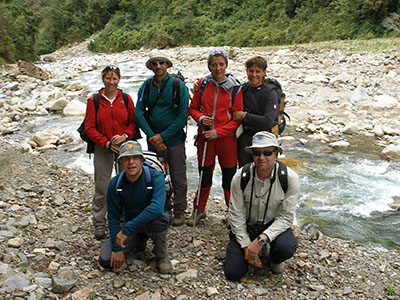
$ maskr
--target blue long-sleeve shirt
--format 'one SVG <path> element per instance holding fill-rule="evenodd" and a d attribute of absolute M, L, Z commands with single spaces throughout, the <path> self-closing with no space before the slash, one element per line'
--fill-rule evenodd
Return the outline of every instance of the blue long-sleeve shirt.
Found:
<path fill-rule="evenodd" d="M 164 176 L 159 172 L 149 167 L 151 176 L 151 180 L 153 188 L 152 196 L 149 200 L 150 193 L 147 189 L 144 170 L 136 182 L 130 183 L 124 177 L 121 181 L 122 192 L 119 193 L 119 198 L 116 189 L 116 185 L 119 175 L 112 178 L 108 186 L 107 197 L 107 211 L 109 231 L 112 244 L 112 251 L 116 252 L 124 250 L 116 244 L 116 237 L 119 231 L 128 236 L 133 233 L 141 227 L 147 224 L 161 215 L 165 209 L 166 196 Z M 124 216 L 121 215 L 119 201 L 121 201 L 124 209 Z M 123 216 L 126 221 L 121 230 L 121 225 L 120 220 Z"/>
<path fill-rule="evenodd" d="M 181 80 L 179 93 L 180 97 L 179 107 L 176 109 L 173 108 L 173 77 L 168 74 L 161 82 L 159 87 L 151 79 L 148 98 L 148 104 L 151 109 L 149 115 L 148 122 L 143 114 L 145 109 L 143 101 L 141 101 L 143 92 L 145 88 L 146 81 L 140 86 L 138 93 L 138 99 L 135 110 L 135 119 L 137 124 L 145 133 L 148 139 L 158 133 L 159 133 L 167 147 L 172 147 L 181 144 L 183 141 L 183 129 L 186 124 L 188 116 L 188 108 L 189 98 L 188 91 L 184 83 Z M 157 101 L 157 96 L 163 86 L 165 81 L 167 82 Z"/>

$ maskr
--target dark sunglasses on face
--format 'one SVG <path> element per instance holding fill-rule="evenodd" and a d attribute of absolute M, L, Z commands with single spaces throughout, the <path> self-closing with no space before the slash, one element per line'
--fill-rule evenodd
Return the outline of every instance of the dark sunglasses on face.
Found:
<path fill-rule="evenodd" d="M 158 61 L 158 62 L 155 61 L 151 62 L 151 65 L 155 67 L 158 65 L 162 66 L 163 65 L 167 62 L 163 60 L 162 61 Z"/>
<path fill-rule="evenodd" d="M 255 156 L 260 156 L 261 154 L 261 153 L 265 156 L 267 157 L 272 155 L 272 154 L 276 152 L 276 149 L 272 151 L 266 150 L 262 151 L 253 149 L 252 151 L 252 155 Z"/>
<path fill-rule="evenodd" d="M 108 66 L 104 68 L 102 72 L 103 74 L 109 72 L 109 71 L 113 71 L 117 73 L 118 74 L 120 74 L 120 69 L 117 67 Z"/>

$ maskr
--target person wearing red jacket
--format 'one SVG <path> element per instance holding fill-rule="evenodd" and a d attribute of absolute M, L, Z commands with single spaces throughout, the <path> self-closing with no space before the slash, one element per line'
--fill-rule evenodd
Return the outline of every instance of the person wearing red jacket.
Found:
<path fill-rule="evenodd" d="M 193 205 L 195 213 L 186 221 L 188 225 L 196 224 L 202 219 L 206 217 L 205 209 L 212 183 L 213 172 L 215 165 L 215 157 L 218 156 L 218 160 L 222 171 L 222 185 L 224 192 L 225 201 L 228 207 L 230 195 L 230 185 L 232 178 L 236 171 L 237 159 L 237 143 L 235 133 L 236 129 L 240 125 L 240 121 L 233 120 L 233 112 L 243 110 L 243 104 L 241 86 L 238 80 L 232 75 L 225 72 L 228 64 L 228 60 L 224 51 L 220 50 L 215 50 L 210 53 L 208 60 L 208 67 L 212 74 L 198 80 L 196 84 L 198 88 L 194 93 L 189 109 L 190 116 L 198 123 L 197 155 L 199 168 L 202 173 L 200 186 L 196 194 Z M 197 196 L 200 191 L 199 201 L 197 201 Z M 201 164 L 204 156 L 204 165 Z"/>
<path fill-rule="evenodd" d="M 135 132 L 134 113 L 134 103 L 128 94 L 128 110 L 126 107 L 122 95 L 122 91 L 118 87 L 121 75 L 118 67 L 106 67 L 101 74 L 104 87 L 99 92 L 99 106 L 97 116 L 92 96 L 88 98 L 85 117 L 85 130 L 89 138 L 95 143 L 94 156 L 94 171 L 95 191 L 92 203 L 92 213 L 95 230 L 95 238 L 99 240 L 105 238 L 105 223 L 107 187 L 111 177 L 113 164 L 119 151 L 120 144 L 132 138 Z"/>

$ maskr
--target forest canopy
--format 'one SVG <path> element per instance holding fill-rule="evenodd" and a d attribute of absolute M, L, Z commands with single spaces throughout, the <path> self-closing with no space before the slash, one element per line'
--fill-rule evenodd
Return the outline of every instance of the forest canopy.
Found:
<path fill-rule="evenodd" d="M 217 46 L 227 45 L 234 46 L 264 46 L 302 43 L 332 40 L 367 39 L 392 36 L 399 33 L 395 29 L 397 17 L 400 12 L 400 1 L 396 0 L 242 0 L 219 1 L 215 0 L 167 0 L 161 1 L 143 0 L 3 0 L 0 3 L 0 63 L 7 63 L 19 60 L 36 60 L 39 55 L 48 53 L 72 43 L 82 41 L 96 33 L 100 33 L 89 45 L 90 50 L 98 52 L 116 52 L 144 47 L 151 48 L 163 48 L 184 45 Z"/>

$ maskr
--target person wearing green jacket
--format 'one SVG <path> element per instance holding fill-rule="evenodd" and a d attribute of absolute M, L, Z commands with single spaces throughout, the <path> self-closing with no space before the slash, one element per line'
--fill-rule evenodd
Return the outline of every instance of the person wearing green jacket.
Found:
<path fill-rule="evenodd" d="M 154 75 L 148 79 L 139 87 L 138 98 L 135 111 L 135 120 L 140 129 L 146 134 L 147 138 L 148 149 L 157 153 L 156 155 L 168 163 L 170 172 L 172 185 L 174 190 L 173 215 L 172 225 L 179 226 L 185 222 L 185 212 L 187 204 L 186 196 L 187 192 L 186 162 L 185 143 L 186 136 L 185 131 L 188 115 L 188 108 L 189 98 L 188 91 L 183 81 L 178 82 L 179 87 L 176 92 L 173 87 L 176 83 L 178 79 L 168 73 L 167 69 L 173 65 L 170 60 L 163 52 L 154 49 L 150 54 L 150 57 L 146 63 L 146 67 L 153 71 Z M 174 93 L 178 93 L 178 97 L 174 97 Z"/>

